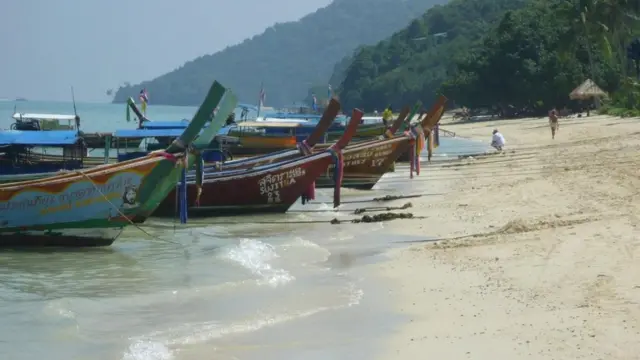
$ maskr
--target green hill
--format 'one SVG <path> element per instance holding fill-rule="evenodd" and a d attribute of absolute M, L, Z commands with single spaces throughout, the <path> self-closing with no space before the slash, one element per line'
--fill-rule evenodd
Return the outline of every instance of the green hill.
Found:
<path fill-rule="evenodd" d="M 633 38 L 640 35 L 640 18 L 637 3 L 621 0 L 614 0 L 606 2 L 579 0 L 453 0 L 447 4 L 431 8 L 421 17 L 411 22 L 407 27 L 375 45 L 361 48 L 346 66 L 344 61 L 336 66 L 332 79 L 341 83 L 337 91 L 345 108 L 358 107 L 368 110 L 381 109 L 391 102 L 396 108 L 416 100 L 430 101 L 439 93 L 443 93 L 457 104 L 478 108 L 493 108 L 505 114 L 543 114 L 553 107 L 581 107 L 585 105 L 570 100 L 568 94 L 588 77 L 594 80 L 606 91 L 617 92 L 624 83 L 628 89 L 613 98 L 616 105 L 640 110 L 640 99 L 630 100 L 640 93 L 640 85 L 635 85 L 628 75 L 633 64 L 628 47 Z"/>
<path fill-rule="evenodd" d="M 454 59 L 463 55 L 486 34 L 492 25 L 498 22 L 506 11 L 523 7 L 528 0 L 454 0 L 445 5 L 435 6 L 426 12 L 423 16 L 412 21 L 407 27 L 375 45 L 361 48 L 345 71 L 343 66 L 337 66 L 333 78 L 342 80 L 338 90 L 342 103 L 348 108 L 357 106 L 367 110 L 380 109 L 390 103 L 398 107 L 416 100 L 428 101 L 433 99 L 449 73 L 454 71 Z"/>
<path fill-rule="evenodd" d="M 186 63 L 182 67 L 149 81 L 119 88 L 115 94 L 113 102 L 124 103 L 129 96 L 135 97 L 142 87 L 146 87 L 153 104 L 182 105 L 196 105 L 201 101 L 214 78 L 232 88 L 244 102 L 256 103 L 261 82 L 264 82 L 268 106 L 280 106 L 304 99 L 312 85 L 326 87 L 335 65 L 363 44 L 374 44 L 400 29 L 433 5 L 446 0 L 336 0 L 330 5 L 304 17 L 300 21 L 278 24 L 269 28 L 263 33 L 212 55 L 206 55 Z"/>

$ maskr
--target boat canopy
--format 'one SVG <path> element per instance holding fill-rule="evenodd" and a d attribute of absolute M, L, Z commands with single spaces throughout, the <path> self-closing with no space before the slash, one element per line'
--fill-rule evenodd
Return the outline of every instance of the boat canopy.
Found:
<path fill-rule="evenodd" d="M 179 121 L 153 121 L 147 120 L 142 123 L 142 129 L 152 130 L 153 129 L 182 129 L 186 128 L 189 124 L 189 120 L 184 119 Z"/>
<path fill-rule="evenodd" d="M 306 127 L 315 126 L 315 124 L 308 122 L 290 122 L 268 121 L 246 121 L 242 122 L 235 123 L 237 127 L 241 127 L 264 128 L 291 128 Z"/>
<path fill-rule="evenodd" d="M 179 137 L 184 132 L 183 128 L 173 129 L 169 129 L 165 128 L 163 129 L 126 129 L 118 130 L 114 133 L 114 137 L 119 138 L 142 138 L 165 137 Z"/>
<path fill-rule="evenodd" d="M 62 120 L 71 121 L 75 120 L 75 115 L 55 114 L 50 114 L 28 113 L 14 113 L 12 117 L 16 120 Z"/>
<path fill-rule="evenodd" d="M 278 112 L 276 113 L 267 113 L 263 116 L 266 118 L 287 119 L 296 119 L 315 120 L 319 120 L 322 116 L 323 115 L 314 114 L 310 114 L 288 113 Z"/>
<path fill-rule="evenodd" d="M 41 145 L 55 146 L 66 145 L 73 145 L 81 139 L 77 131 L 73 130 L 47 131 L 31 131 L 9 130 L 5 131 L 0 131 L 0 145 L 6 146 L 9 145 L 32 145 L 36 146 Z"/>

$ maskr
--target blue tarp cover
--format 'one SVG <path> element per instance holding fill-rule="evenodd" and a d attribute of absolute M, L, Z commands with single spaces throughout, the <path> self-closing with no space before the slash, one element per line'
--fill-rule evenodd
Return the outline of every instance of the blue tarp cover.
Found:
<path fill-rule="evenodd" d="M 114 133 L 114 137 L 119 138 L 139 138 L 162 137 L 179 137 L 184 131 L 184 129 L 121 129 L 123 130 L 118 130 Z"/>
<path fill-rule="evenodd" d="M 185 129 L 122 129 L 116 131 L 113 136 L 117 138 L 142 138 L 165 137 L 177 137 L 181 136 Z M 217 134 L 220 135 L 225 135 L 229 133 L 229 129 L 222 128 Z M 201 135 L 204 129 L 200 131 Z"/>
<path fill-rule="evenodd" d="M 77 131 L 73 130 L 30 131 L 10 130 L 3 131 L 0 131 L 0 145 L 71 145 L 77 142 L 79 138 Z"/>
<path fill-rule="evenodd" d="M 178 121 L 145 121 L 141 124 L 143 129 L 183 129 L 187 127 L 189 123 L 189 121 L 185 119 Z"/>

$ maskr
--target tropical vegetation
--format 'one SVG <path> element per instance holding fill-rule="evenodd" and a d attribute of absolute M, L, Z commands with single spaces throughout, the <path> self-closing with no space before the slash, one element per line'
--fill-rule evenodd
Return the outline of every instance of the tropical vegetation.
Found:
<path fill-rule="evenodd" d="M 337 66 L 333 77 L 342 79 L 338 91 L 342 101 L 347 107 L 358 106 L 366 109 L 381 108 L 389 102 L 397 106 L 419 99 L 433 99 L 437 93 L 444 93 L 457 104 L 475 108 L 494 108 L 501 112 L 542 113 L 553 107 L 582 107 L 590 104 L 570 101 L 568 94 L 583 81 L 590 78 L 611 95 L 601 110 L 623 115 L 633 115 L 640 110 L 640 87 L 637 80 L 640 63 L 640 41 L 633 42 L 640 33 L 639 2 L 635 0 L 452 0 L 448 5 L 434 7 L 404 29 L 376 45 L 359 49 L 348 66 Z"/>

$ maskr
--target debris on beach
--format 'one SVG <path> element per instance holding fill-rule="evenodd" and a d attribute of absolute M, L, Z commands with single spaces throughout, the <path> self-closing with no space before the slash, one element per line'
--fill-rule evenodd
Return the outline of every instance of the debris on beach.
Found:
<path fill-rule="evenodd" d="M 411 219 L 415 216 L 411 213 L 395 213 L 387 212 L 389 213 L 384 213 L 373 215 L 365 215 L 360 218 L 353 219 L 348 221 L 350 223 L 370 223 L 388 221 L 398 219 Z M 347 220 L 342 221 L 336 218 L 335 218 L 330 221 L 331 224 L 341 224 Z"/>
<path fill-rule="evenodd" d="M 383 197 L 374 198 L 373 201 L 389 201 L 396 200 L 404 198 L 404 196 L 391 195 L 387 195 Z"/>
<path fill-rule="evenodd" d="M 368 211 L 368 212 L 383 211 L 400 210 L 404 210 L 413 206 L 411 202 L 406 202 L 403 206 L 397 207 L 374 207 L 358 208 L 354 210 L 354 214 L 361 214 Z"/>

